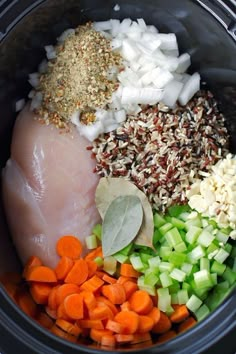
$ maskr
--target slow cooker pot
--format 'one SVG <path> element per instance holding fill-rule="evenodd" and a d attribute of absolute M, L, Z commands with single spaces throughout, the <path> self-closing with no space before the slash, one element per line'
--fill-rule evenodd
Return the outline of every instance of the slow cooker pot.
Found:
<path fill-rule="evenodd" d="M 161 32 L 176 32 L 181 52 L 188 52 L 191 56 L 192 62 L 191 71 L 199 71 L 202 78 L 213 92 L 218 100 L 227 120 L 228 128 L 231 134 L 231 151 L 236 153 L 236 26 L 235 1 L 209 0 L 101 0 L 44 0 L 2 0 L 0 5 L 0 168 L 4 167 L 9 154 L 12 129 L 16 117 L 15 104 L 19 98 L 26 97 L 30 88 L 26 78 L 28 74 L 35 71 L 38 64 L 44 56 L 44 45 L 55 43 L 56 37 L 66 28 L 76 26 L 89 20 L 100 20 L 130 17 L 134 19 L 142 17 L 147 23 L 156 25 Z M 149 354 L 155 353 L 196 354 L 201 353 L 224 354 L 234 354 L 236 350 L 236 292 L 234 290 L 214 312 L 192 329 L 161 345 L 146 346 L 144 342 L 140 347 L 126 347 L 111 351 L 119 353 L 128 352 L 136 353 L 145 351 Z M 84 343 L 78 344 L 73 344 L 56 337 L 39 326 L 29 318 L 15 305 L 2 287 L 0 287 L 0 353 L 12 354 L 17 353 L 31 354 L 68 353 L 104 353 L 98 346 Z M 20 271 L 21 267 L 12 243 L 4 217 L 4 212 L 1 204 L 0 209 L 0 272 L 16 270 Z M 113 10 L 117 2 L 120 7 L 119 11 Z"/>

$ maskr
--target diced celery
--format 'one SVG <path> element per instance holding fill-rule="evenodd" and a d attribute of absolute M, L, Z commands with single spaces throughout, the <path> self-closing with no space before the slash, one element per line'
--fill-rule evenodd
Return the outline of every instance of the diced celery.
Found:
<path fill-rule="evenodd" d="M 142 261 L 140 256 L 135 254 L 132 254 L 129 259 L 130 259 L 130 261 L 134 269 L 138 271 L 142 271 L 145 267 Z"/>
<path fill-rule="evenodd" d="M 112 256 L 118 261 L 118 262 L 122 264 L 124 263 L 128 263 L 129 259 L 128 255 L 125 255 L 119 252 L 117 252 L 117 253 Z"/>
<path fill-rule="evenodd" d="M 229 235 L 232 230 L 230 227 L 226 227 L 228 228 L 222 228 L 219 230 L 227 235 Z"/>
<path fill-rule="evenodd" d="M 192 275 L 200 270 L 199 265 L 200 264 L 193 264 L 192 270 L 190 274 L 191 275 Z"/>
<path fill-rule="evenodd" d="M 108 257 L 104 257 L 103 266 L 103 270 L 112 275 L 114 275 L 116 271 L 117 267 L 117 260 L 112 256 L 106 256 Z"/>
<path fill-rule="evenodd" d="M 175 268 L 171 271 L 170 276 L 170 277 L 178 281 L 183 282 L 186 276 L 186 273 L 181 270 L 177 268 Z"/>
<path fill-rule="evenodd" d="M 222 276 L 224 280 L 227 280 L 231 286 L 232 285 L 236 282 L 236 273 L 234 272 L 227 266 Z"/>
<path fill-rule="evenodd" d="M 168 287 L 173 284 L 171 277 L 170 277 L 168 272 L 164 272 L 160 274 L 160 278 L 161 284 L 163 288 Z"/>
<path fill-rule="evenodd" d="M 184 221 L 185 223 L 187 221 L 190 214 L 189 212 L 182 212 L 182 213 L 178 215 L 178 218 Z"/>
<path fill-rule="evenodd" d="M 202 300 L 197 297 L 197 296 L 193 294 L 189 299 L 186 304 L 187 308 L 191 311 L 194 312 L 202 305 Z"/>
<path fill-rule="evenodd" d="M 207 252 L 208 259 L 212 259 L 215 256 L 219 249 L 219 247 L 213 243 L 211 243 L 209 247 L 206 250 L 206 254 Z"/>
<path fill-rule="evenodd" d="M 226 268 L 226 265 L 224 264 L 222 264 L 218 262 L 215 260 L 212 264 L 211 268 L 211 272 L 216 273 L 219 275 L 222 275 L 224 272 Z"/>
<path fill-rule="evenodd" d="M 118 252 L 121 253 L 124 255 L 130 255 L 133 249 L 133 243 L 131 243 L 125 247 L 121 250 Z"/>
<path fill-rule="evenodd" d="M 153 269 L 159 270 L 159 266 L 161 262 L 161 260 L 159 256 L 157 256 L 150 258 L 148 261 L 149 266 L 152 270 Z"/>
<path fill-rule="evenodd" d="M 209 226 L 204 227 L 204 230 L 210 233 L 212 233 L 214 229 L 215 228 L 211 225 L 207 225 Z"/>
<path fill-rule="evenodd" d="M 209 225 L 208 220 L 209 219 L 204 219 L 203 217 L 202 222 L 202 227 L 205 228 Z"/>
<path fill-rule="evenodd" d="M 168 261 L 176 266 L 181 266 L 184 262 L 187 256 L 185 256 L 187 255 L 179 252 L 174 251 L 172 252 L 171 252 L 168 258 Z"/>
<path fill-rule="evenodd" d="M 153 287 L 158 283 L 159 277 L 158 275 L 153 273 L 152 271 L 148 270 L 144 273 L 144 285 L 148 285 L 152 287 Z"/>
<path fill-rule="evenodd" d="M 170 247 L 174 247 L 174 249 L 177 244 L 182 242 L 182 239 L 180 234 L 177 228 L 176 227 L 172 229 L 167 232 L 166 231 L 165 237 Z"/>
<path fill-rule="evenodd" d="M 218 226 L 215 220 L 211 219 L 209 221 L 208 219 L 208 224 L 213 226 L 214 229 L 217 229 L 218 227 Z"/>
<path fill-rule="evenodd" d="M 164 217 L 157 213 L 155 213 L 153 217 L 154 226 L 158 228 L 159 228 L 165 224 L 166 224 L 166 219 L 165 221 Z"/>
<path fill-rule="evenodd" d="M 232 267 L 232 271 L 236 273 L 236 258 L 234 258 L 234 261 L 232 262 L 234 262 Z"/>
<path fill-rule="evenodd" d="M 91 235 L 86 237 L 85 240 L 86 245 L 88 249 L 94 249 L 98 246 L 97 239 L 96 235 L 94 234 Z"/>
<path fill-rule="evenodd" d="M 216 255 L 214 257 L 215 260 L 220 263 L 223 264 L 226 259 L 229 255 L 228 251 L 227 253 L 223 248 L 220 248 Z"/>
<path fill-rule="evenodd" d="M 96 257 L 94 260 L 94 261 L 97 265 L 99 267 L 103 266 L 103 264 L 104 262 L 102 257 Z"/>
<path fill-rule="evenodd" d="M 192 219 L 188 219 L 185 223 L 185 227 L 187 231 L 191 228 L 190 227 L 194 226 L 202 228 L 200 227 L 202 227 L 202 223 L 200 218 L 198 217 L 196 217 Z"/>
<path fill-rule="evenodd" d="M 202 231 L 203 230 L 199 227 L 195 226 L 190 226 L 186 234 L 185 240 L 190 244 L 194 244 L 196 241 L 198 237 Z"/>
<path fill-rule="evenodd" d="M 185 275 L 190 275 L 193 267 L 193 265 L 189 263 L 183 263 L 181 266 L 181 270 L 187 274 Z"/>
<path fill-rule="evenodd" d="M 211 273 L 211 278 L 213 286 L 217 285 L 218 281 L 217 277 L 217 273 Z"/>
<path fill-rule="evenodd" d="M 166 223 L 171 223 L 171 218 L 172 220 L 171 216 L 167 215 L 164 216 L 166 217 L 164 217 L 166 221 Z"/>
<path fill-rule="evenodd" d="M 215 237 L 209 232 L 205 230 L 203 230 L 199 236 L 197 240 L 197 243 L 205 247 L 207 247 L 211 244 Z"/>
<path fill-rule="evenodd" d="M 181 220 L 175 217 L 171 217 L 170 221 L 174 227 L 175 227 L 180 230 L 185 229 L 185 223 Z"/>
<path fill-rule="evenodd" d="M 183 242 L 181 242 L 176 245 L 174 246 L 176 247 L 174 247 L 177 252 L 183 252 L 187 251 L 187 247 L 185 243 L 186 242 L 181 241 Z"/>
<path fill-rule="evenodd" d="M 153 241 L 152 242 L 154 247 L 157 248 L 160 240 L 163 236 L 158 229 L 155 229 L 153 237 Z"/>
<path fill-rule="evenodd" d="M 234 244 L 233 246 L 230 254 L 232 258 L 233 257 L 236 258 L 236 245 Z"/>
<path fill-rule="evenodd" d="M 178 297 L 177 293 L 173 293 L 172 295 L 171 293 L 171 304 L 178 304 Z"/>
<path fill-rule="evenodd" d="M 200 261 L 200 270 L 207 269 L 205 270 L 210 271 L 210 262 L 208 258 L 201 258 Z"/>
<path fill-rule="evenodd" d="M 168 262 L 162 262 L 159 264 L 159 268 L 160 272 L 164 272 L 166 271 L 171 272 L 174 267 L 174 265 Z"/>
<path fill-rule="evenodd" d="M 195 288 L 193 290 L 194 294 L 198 297 L 203 301 L 208 297 L 209 287 L 200 289 L 198 287 L 197 289 L 195 284 Z"/>
<path fill-rule="evenodd" d="M 101 240 L 102 230 L 102 226 L 101 224 L 97 224 L 93 227 L 92 231 L 92 235 L 93 234 L 100 240 Z"/>
<path fill-rule="evenodd" d="M 174 312 L 174 308 L 171 306 L 169 306 L 166 310 L 166 315 L 169 316 Z"/>
<path fill-rule="evenodd" d="M 215 288 L 216 292 L 218 290 L 225 290 L 229 289 L 230 285 L 228 281 L 226 280 L 224 281 L 223 281 L 217 284 L 217 286 Z"/>
<path fill-rule="evenodd" d="M 172 252 L 172 248 L 168 246 L 161 246 L 159 250 L 159 254 L 162 260 L 166 261 L 170 259 L 169 258 Z"/>
<path fill-rule="evenodd" d="M 202 246 L 199 245 L 197 246 L 190 252 L 189 252 L 187 256 L 189 261 L 194 264 L 195 263 L 203 257 L 205 256 L 205 252 Z"/>
<path fill-rule="evenodd" d="M 182 289 L 184 289 L 188 291 L 188 293 L 189 295 L 192 291 L 192 289 L 190 284 L 186 282 L 183 282 L 182 287 Z"/>
<path fill-rule="evenodd" d="M 185 213 L 191 210 L 190 209 L 190 208 L 188 204 L 184 204 L 186 205 L 174 205 L 168 208 L 168 212 L 170 216 L 175 217 L 177 217 L 183 213 Z"/>
<path fill-rule="evenodd" d="M 189 298 L 188 293 L 189 292 L 185 289 L 180 289 L 182 290 L 179 290 L 177 294 L 178 298 L 178 303 L 179 305 L 183 304 L 186 304 Z"/>
<path fill-rule="evenodd" d="M 153 257 L 152 255 L 145 253 L 141 252 L 139 253 L 141 258 L 142 262 L 148 264 L 148 260 Z"/>
<path fill-rule="evenodd" d="M 196 317 L 197 321 L 199 321 L 203 320 L 206 316 L 210 314 L 210 311 L 208 307 L 204 304 L 194 312 Z"/>
<path fill-rule="evenodd" d="M 173 228 L 173 225 L 170 223 L 166 223 L 159 228 L 159 232 L 164 236 L 167 232 Z"/>
<path fill-rule="evenodd" d="M 155 296 L 156 294 L 156 290 L 154 286 L 151 286 L 144 283 L 144 276 L 140 276 L 138 279 L 137 283 L 138 287 L 140 290 L 144 290 L 148 292 L 150 295 Z"/>
<path fill-rule="evenodd" d="M 229 243 L 228 243 L 224 245 L 224 250 L 230 254 L 231 254 L 232 248 L 233 248 L 231 244 Z"/>
<path fill-rule="evenodd" d="M 206 270 L 204 269 L 199 271 L 195 273 L 194 274 L 194 280 L 197 288 L 200 289 L 210 287 L 214 284 L 212 284 L 211 274 Z"/>
<path fill-rule="evenodd" d="M 160 288 L 157 290 L 158 298 L 158 307 L 161 311 L 166 312 L 171 305 L 171 296 L 170 296 L 168 288 Z"/>
<path fill-rule="evenodd" d="M 224 244 L 227 243 L 229 237 L 230 236 L 224 233 L 219 230 L 218 230 L 215 236 L 216 238 L 219 242 L 223 242 Z"/>

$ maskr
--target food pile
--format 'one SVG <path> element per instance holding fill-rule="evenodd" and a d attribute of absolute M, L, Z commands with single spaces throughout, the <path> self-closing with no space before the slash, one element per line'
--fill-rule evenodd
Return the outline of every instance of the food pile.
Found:
<path fill-rule="evenodd" d="M 30 316 L 53 333 L 72 342 L 98 343 L 101 348 L 113 348 L 117 346 L 159 343 L 172 338 L 201 321 L 222 302 L 236 285 L 236 188 L 235 183 L 236 165 L 235 158 L 228 150 L 228 135 L 223 114 L 219 111 L 216 100 L 208 90 L 200 90 L 200 76 L 197 72 L 191 75 L 186 72 L 190 65 L 190 56 L 186 53 L 180 55 L 175 34 L 160 34 L 156 27 L 147 25 L 142 18 L 135 21 L 124 19 L 90 23 L 64 32 L 58 39 L 57 46 L 45 46 L 48 60 L 40 64 L 39 72 L 31 74 L 29 81 L 34 88 L 28 96 L 32 99 L 30 107 L 37 121 L 46 125 L 53 124 L 64 134 L 69 134 L 74 125 L 87 140 L 86 152 L 90 153 L 96 167 L 90 173 L 99 176 L 94 201 L 86 195 L 86 206 L 89 201 L 95 204 L 102 221 L 96 224 L 91 220 L 91 234 L 85 237 L 87 251 L 82 245 L 79 229 L 77 235 L 59 235 L 55 246 L 59 259 L 56 267 L 50 267 L 35 254 L 30 257 L 21 275 L 7 275 L 1 279 L 14 301 Z"/>

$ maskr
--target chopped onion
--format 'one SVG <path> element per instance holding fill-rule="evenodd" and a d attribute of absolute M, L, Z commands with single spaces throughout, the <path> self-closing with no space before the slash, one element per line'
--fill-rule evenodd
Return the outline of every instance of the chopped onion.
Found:
<path fill-rule="evenodd" d="M 125 18 L 120 24 L 120 33 L 127 33 L 127 30 L 128 32 L 130 25 L 131 27 L 132 20 L 129 18 Z"/>
<path fill-rule="evenodd" d="M 110 20 L 111 24 L 111 33 L 114 38 L 119 32 L 120 26 L 120 21 L 115 19 L 112 19 Z"/>
<path fill-rule="evenodd" d="M 190 55 L 187 53 L 185 53 L 181 55 L 178 59 L 178 66 L 176 70 L 176 73 L 184 73 L 188 68 L 191 64 L 191 62 Z"/>
<path fill-rule="evenodd" d="M 54 46 L 50 45 L 48 45 L 44 47 L 46 52 L 46 57 L 47 55 L 48 60 L 55 59 L 57 56 L 56 52 L 54 48 Z"/>
<path fill-rule="evenodd" d="M 116 111 L 114 112 L 114 116 L 117 123 L 121 123 L 125 121 L 126 119 L 126 113 L 124 109 L 120 109 L 122 110 Z"/>
<path fill-rule="evenodd" d="M 41 92 L 37 92 L 32 99 L 30 106 L 30 110 L 33 111 L 34 109 L 38 109 L 40 107 L 42 102 L 43 96 Z"/>
<path fill-rule="evenodd" d="M 158 29 L 154 26 L 152 25 L 147 25 L 147 32 L 154 33 L 158 33 Z"/>
<path fill-rule="evenodd" d="M 172 80 L 173 80 L 173 76 L 170 72 L 165 69 L 162 69 L 158 67 L 152 71 L 152 81 L 155 86 L 160 89 L 164 87 L 166 85 Z"/>
<path fill-rule="evenodd" d="M 137 47 L 136 48 L 135 42 L 130 39 L 126 39 L 123 41 L 122 50 L 122 55 L 126 60 L 131 61 L 137 58 L 140 54 L 140 52 Z"/>
<path fill-rule="evenodd" d="M 144 32 L 145 30 L 146 32 L 147 28 L 146 24 L 143 18 L 139 18 L 138 20 L 137 18 L 137 22 L 140 27 Z"/>
<path fill-rule="evenodd" d="M 113 9 L 115 11 L 119 11 L 120 9 L 120 5 L 118 4 L 116 4 Z"/>
<path fill-rule="evenodd" d="M 193 74 L 184 85 L 184 86 L 179 96 L 179 103 L 182 105 L 186 105 L 188 101 L 192 98 L 197 91 L 199 91 L 200 87 L 200 76 L 197 72 Z"/>
<path fill-rule="evenodd" d="M 25 104 L 25 99 L 21 99 L 17 101 L 16 100 L 15 107 L 15 112 L 19 112 L 20 111 L 24 108 Z"/>
<path fill-rule="evenodd" d="M 46 59 L 45 59 L 39 64 L 38 68 L 38 72 L 41 73 L 39 74 L 46 73 L 48 67 L 48 63 Z"/>
<path fill-rule="evenodd" d="M 30 73 L 29 76 L 29 80 L 28 80 L 32 87 L 37 88 L 37 87 L 39 84 L 39 74 L 37 73 Z"/>
<path fill-rule="evenodd" d="M 163 33 L 159 33 L 158 32 L 157 37 L 161 42 L 161 46 L 159 47 L 163 50 L 174 50 L 178 49 L 177 41 L 176 36 L 174 33 L 165 34 Z"/>
<path fill-rule="evenodd" d="M 123 89 L 121 102 L 124 104 L 154 104 L 158 102 L 162 98 L 163 94 L 163 90 L 151 88 L 136 88 L 124 87 Z"/>
<path fill-rule="evenodd" d="M 104 21 L 94 22 L 93 25 L 94 29 L 98 31 L 104 31 L 111 30 L 112 28 L 112 24 L 111 20 L 107 20 L 109 21 Z"/>
<path fill-rule="evenodd" d="M 181 91 L 184 85 L 183 83 L 176 80 L 173 80 L 167 84 L 164 89 L 164 94 L 162 99 L 162 103 L 163 103 L 169 107 L 172 108 L 174 107 L 177 101 Z"/>
<path fill-rule="evenodd" d="M 75 34 L 75 30 L 72 28 L 70 28 L 66 30 L 57 38 L 57 40 L 59 43 L 63 43 L 66 39 L 68 36 L 73 35 Z"/>

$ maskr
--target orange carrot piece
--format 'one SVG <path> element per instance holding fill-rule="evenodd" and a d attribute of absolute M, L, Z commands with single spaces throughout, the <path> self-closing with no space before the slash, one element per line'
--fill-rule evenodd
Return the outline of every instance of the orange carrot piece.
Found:
<path fill-rule="evenodd" d="M 114 304 L 121 304 L 126 301 L 126 295 L 125 290 L 123 285 L 116 283 L 114 284 L 104 285 L 102 288 L 102 294 L 106 297 Z"/>
<path fill-rule="evenodd" d="M 56 321 L 56 325 L 64 331 L 74 336 L 78 337 L 82 332 L 81 328 L 78 326 L 67 321 L 63 319 L 57 319 Z"/>
<path fill-rule="evenodd" d="M 186 320 L 179 324 L 178 328 L 178 332 L 180 333 L 185 331 L 189 329 L 197 323 L 197 321 L 191 316 L 186 319 Z"/>
<path fill-rule="evenodd" d="M 84 282 L 83 283 L 81 286 L 81 290 L 89 291 L 94 292 L 95 292 L 103 286 L 104 282 L 102 279 L 101 279 L 96 275 L 93 276 L 93 277 Z"/>
<path fill-rule="evenodd" d="M 37 304 L 47 304 L 48 302 L 48 298 L 52 288 L 48 283 L 41 283 L 33 282 L 30 287 L 30 292 L 34 300 Z"/>
<path fill-rule="evenodd" d="M 105 297 L 103 296 L 99 296 L 97 297 L 96 298 L 97 304 L 100 305 L 104 304 L 108 306 L 111 310 L 113 314 L 114 315 L 115 315 L 119 312 L 116 306 L 117 305 L 115 305 L 109 300 Z"/>
<path fill-rule="evenodd" d="M 58 287 L 56 291 L 56 303 L 58 307 L 64 301 L 67 296 L 81 292 L 79 286 L 75 284 L 67 283 L 68 284 L 64 284 Z"/>
<path fill-rule="evenodd" d="M 75 336 L 71 335 L 68 333 L 67 333 L 59 328 L 58 328 L 56 324 L 55 323 L 51 329 L 50 328 L 51 333 L 52 333 L 62 338 L 70 341 L 76 343 L 77 339 Z"/>
<path fill-rule="evenodd" d="M 95 275 L 96 272 L 98 267 L 96 262 L 95 262 L 92 260 L 87 260 L 86 263 L 87 261 L 88 269 L 88 278 L 90 278 Z"/>
<path fill-rule="evenodd" d="M 87 263 L 83 258 L 76 260 L 72 268 L 67 275 L 64 281 L 66 283 L 72 283 L 77 285 L 81 285 L 82 284 L 87 280 L 88 276 L 88 267 Z"/>
<path fill-rule="evenodd" d="M 99 305 L 96 307 L 91 311 L 89 311 L 89 313 L 90 319 L 97 320 L 97 319 L 101 320 L 112 319 L 114 316 L 111 309 L 106 305 L 105 304 L 103 305 Z"/>
<path fill-rule="evenodd" d="M 137 344 L 152 340 L 151 336 L 149 332 L 145 332 L 147 333 L 134 333 L 133 335 L 133 339 L 131 343 L 132 344 Z"/>
<path fill-rule="evenodd" d="M 102 257 L 103 259 L 102 247 L 100 246 L 96 247 L 98 248 L 91 250 L 85 257 L 86 262 L 88 260 L 93 260 L 97 257 Z"/>
<path fill-rule="evenodd" d="M 158 323 L 158 322 L 160 319 L 160 312 L 159 308 L 155 307 L 153 307 L 151 311 L 148 314 L 147 312 L 147 316 L 151 317 L 154 323 L 154 324 Z"/>
<path fill-rule="evenodd" d="M 153 326 L 152 331 L 153 333 L 160 334 L 164 333 L 170 330 L 172 325 L 170 320 L 169 318 L 164 312 L 160 311 L 160 318 L 158 322 Z"/>
<path fill-rule="evenodd" d="M 153 320 L 150 316 L 144 315 L 139 315 L 139 324 L 137 332 L 140 333 L 145 333 L 151 331 L 154 325 L 154 321 Z"/>
<path fill-rule="evenodd" d="M 146 291 L 142 290 L 137 290 L 130 296 L 129 300 L 131 307 L 131 309 L 139 314 L 140 314 L 144 315 L 150 312 L 153 307 L 153 303 L 151 298 L 149 294 Z"/>
<path fill-rule="evenodd" d="M 158 342 L 161 343 L 171 339 L 175 337 L 176 337 L 177 334 L 176 333 L 174 330 L 169 330 L 169 331 L 163 334 L 158 337 Z"/>
<path fill-rule="evenodd" d="M 173 305 L 174 311 L 170 316 L 169 319 L 170 317 L 171 322 L 175 323 L 179 323 L 183 321 L 189 316 L 189 312 L 187 307 L 185 306 L 187 305 Z"/>
<path fill-rule="evenodd" d="M 90 331 L 90 338 L 96 342 L 99 343 L 101 343 L 102 339 L 102 337 L 109 335 L 112 335 L 112 332 L 110 330 L 104 329 L 98 329 L 92 328 Z"/>
<path fill-rule="evenodd" d="M 52 287 L 48 297 L 48 305 L 51 310 L 56 310 L 58 306 L 57 301 L 57 291 L 60 286 L 61 285 L 57 285 L 57 286 Z"/>
<path fill-rule="evenodd" d="M 129 281 L 124 282 L 123 286 L 125 290 L 126 296 L 127 301 L 133 293 L 138 290 L 138 285 L 132 281 L 128 280 Z"/>
<path fill-rule="evenodd" d="M 24 291 L 21 291 L 17 298 L 17 302 L 22 311 L 23 311 L 29 316 L 33 318 L 35 318 L 37 314 L 37 306 L 32 297 L 28 292 Z"/>
<path fill-rule="evenodd" d="M 72 259 L 77 259 L 81 256 L 82 250 L 82 244 L 80 240 L 74 236 L 68 235 L 64 236 L 63 236 L 57 241 L 56 248 L 57 252 L 60 257 L 66 256 Z"/>
<path fill-rule="evenodd" d="M 33 267 L 38 266 L 42 266 L 43 264 L 41 260 L 36 256 L 31 256 L 28 260 L 24 267 L 23 274 L 22 273 L 23 278 L 26 278 L 27 273 L 30 268 Z"/>
<path fill-rule="evenodd" d="M 104 274 L 107 274 L 101 270 L 97 270 L 95 273 L 95 275 L 99 277 L 101 280 L 103 278 Z"/>
<path fill-rule="evenodd" d="M 67 315 L 65 308 L 64 302 L 60 304 L 57 309 L 56 314 L 56 319 L 63 319 L 67 321 L 72 321 L 71 317 Z"/>
<path fill-rule="evenodd" d="M 131 307 L 129 301 L 125 301 L 124 303 L 120 305 L 121 312 L 122 311 L 131 311 Z"/>
<path fill-rule="evenodd" d="M 114 336 L 115 338 L 117 343 L 122 344 L 123 342 L 123 344 L 127 343 L 132 342 L 132 341 L 134 338 L 133 334 L 115 334 Z"/>
<path fill-rule="evenodd" d="M 133 281 L 135 284 L 137 280 L 135 278 L 123 276 L 119 276 L 118 280 L 117 278 L 117 283 L 122 284 L 122 285 L 127 281 Z"/>
<path fill-rule="evenodd" d="M 36 318 L 37 322 L 43 327 L 47 329 L 49 329 L 53 326 L 54 322 L 45 312 L 39 312 Z"/>
<path fill-rule="evenodd" d="M 122 324 L 116 321 L 109 319 L 106 324 L 106 327 L 104 328 L 111 330 L 112 332 L 119 333 L 124 333 L 125 329 L 125 326 Z"/>
<path fill-rule="evenodd" d="M 58 318 L 57 311 L 58 310 L 54 310 L 50 308 L 48 307 L 50 306 L 46 306 L 45 309 L 46 314 L 52 319 L 55 320 Z"/>
<path fill-rule="evenodd" d="M 74 263 L 72 259 L 68 257 L 64 256 L 62 257 L 61 257 L 55 269 L 55 272 L 58 280 L 64 280 L 71 269 Z"/>
<path fill-rule="evenodd" d="M 104 282 L 108 283 L 109 284 L 113 284 L 117 282 L 117 279 L 107 274 L 104 274 L 102 278 Z"/>
<path fill-rule="evenodd" d="M 124 334 L 132 334 L 136 332 L 138 328 L 139 324 L 139 316 L 136 312 L 132 311 L 122 311 L 118 313 L 114 318 L 115 321 L 123 325 L 124 328 L 123 333 Z"/>
<path fill-rule="evenodd" d="M 96 319 L 97 320 L 87 319 L 82 319 L 78 321 L 78 323 L 81 328 L 88 328 L 92 329 L 90 328 L 99 329 L 104 329 L 104 326 L 102 320 Z"/>
<path fill-rule="evenodd" d="M 96 297 L 95 297 L 93 292 L 87 291 L 83 291 L 79 293 L 83 296 L 84 305 L 85 304 L 88 310 L 92 310 L 93 309 L 97 306 L 97 302 Z"/>
<path fill-rule="evenodd" d="M 108 347 L 115 347 L 116 343 L 116 340 L 114 335 L 112 334 L 108 335 L 104 335 L 101 339 L 101 346 Z"/>
<path fill-rule="evenodd" d="M 57 278 L 55 272 L 51 268 L 44 266 L 38 266 L 34 267 L 30 267 L 27 272 L 26 276 L 26 280 L 29 281 L 34 281 L 48 283 L 55 283 L 57 282 Z"/>
<path fill-rule="evenodd" d="M 123 276 L 137 278 L 139 277 L 139 272 L 136 271 L 131 264 L 126 263 L 122 263 L 124 264 L 121 264 L 120 269 L 120 275 Z"/>
<path fill-rule="evenodd" d="M 83 317 L 84 311 L 83 300 L 83 296 L 80 294 L 74 294 L 67 296 L 64 301 L 65 312 L 69 318 L 76 320 L 84 318 Z"/>

